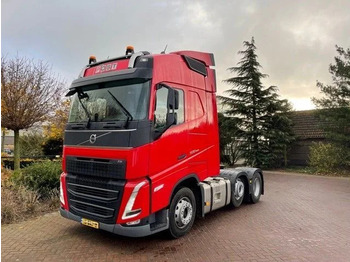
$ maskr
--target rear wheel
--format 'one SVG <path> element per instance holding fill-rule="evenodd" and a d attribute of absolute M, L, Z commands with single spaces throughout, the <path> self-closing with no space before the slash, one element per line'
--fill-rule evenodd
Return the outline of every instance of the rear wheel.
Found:
<path fill-rule="evenodd" d="M 252 192 L 250 196 L 250 199 L 252 203 L 257 203 L 260 199 L 262 188 L 262 181 L 260 173 L 255 173 L 252 180 Z"/>
<path fill-rule="evenodd" d="M 192 191 L 189 188 L 185 187 L 179 190 L 173 197 L 170 205 L 169 216 L 169 227 L 168 232 L 172 238 L 178 238 L 186 234 L 191 229 L 195 219 L 196 211 L 196 202 L 195 197 Z"/>
<path fill-rule="evenodd" d="M 237 208 L 242 204 L 244 197 L 245 191 L 245 187 L 243 181 L 240 179 L 242 178 L 236 178 L 234 185 L 234 189 L 232 193 L 232 205 Z"/>

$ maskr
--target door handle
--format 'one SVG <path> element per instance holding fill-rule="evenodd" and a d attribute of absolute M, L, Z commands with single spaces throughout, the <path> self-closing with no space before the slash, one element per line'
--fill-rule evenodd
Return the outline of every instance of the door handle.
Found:
<path fill-rule="evenodd" d="M 177 156 L 179 157 L 176 159 L 181 160 L 185 158 L 186 158 L 187 155 L 185 154 L 181 154 L 183 155 Z"/>

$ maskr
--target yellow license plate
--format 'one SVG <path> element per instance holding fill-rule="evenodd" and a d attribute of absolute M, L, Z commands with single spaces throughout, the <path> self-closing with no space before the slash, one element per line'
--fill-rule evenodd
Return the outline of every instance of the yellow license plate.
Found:
<path fill-rule="evenodd" d="M 97 229 L 99 229 L 99 224 L 98 222 L 83 218 L 82 217 L 81 224 Z"/>

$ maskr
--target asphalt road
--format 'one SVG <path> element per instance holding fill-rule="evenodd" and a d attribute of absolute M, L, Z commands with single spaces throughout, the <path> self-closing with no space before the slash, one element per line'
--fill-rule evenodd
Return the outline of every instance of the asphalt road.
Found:
<path fill-rule="evenodd" d="M 257 204 L 244 205 L 235 210 L 227 207 L 209 214 L 203 219 L 197 219 L 190 233 L 181 239 L 169 240 L 162 234 L 136 239 L 123 237 L 86 227 L 72 221 L 64 219 L 56 212 L 22 223 L 2 226 L 1 242 L 2 246 L 1 255 L 2 261 L 153 261 L 290 261 L 350 261 L 350 178 L 334 178 L 288 174 L 283 174 L 276 172 L 265 172 L 265 194 Z"/>

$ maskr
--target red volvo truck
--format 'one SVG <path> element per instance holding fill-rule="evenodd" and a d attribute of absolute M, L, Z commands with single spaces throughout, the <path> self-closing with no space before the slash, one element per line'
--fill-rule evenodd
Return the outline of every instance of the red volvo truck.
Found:
<path fill-rule="evenodd" d="M 72 82 L 67 96 L 73 96 L 69 118 L 65 132 L 63 155 L 63 172 L 60 178 L 60 212 L 62 216 L 88 226 L 126 236 L 139 237 L 167 230 L 172 238 L 181 237 L 191 229 L 196 216 L 204 217 L 207 213 L 227 205 L 239 207 L 243 201 L 257 203 L 264 192 L 264 183 L 262 170 L 255 168 L 220 169 L 218 121 L 216 99 L 216 85 L 213 54 L 193 51 L 180 51 L 167 54 L 151 54 L 145 51 L 134 53 L 133 48 L 128 47 L 124 56 L 97 62 L 95 57 L 91 57 L 88 65 L 84 67 L 78 79 Z"/>

